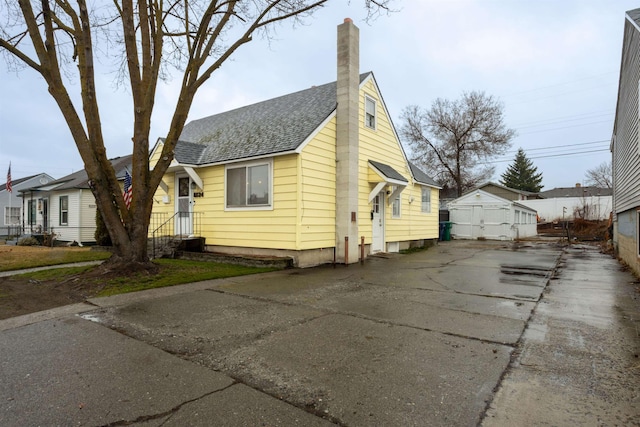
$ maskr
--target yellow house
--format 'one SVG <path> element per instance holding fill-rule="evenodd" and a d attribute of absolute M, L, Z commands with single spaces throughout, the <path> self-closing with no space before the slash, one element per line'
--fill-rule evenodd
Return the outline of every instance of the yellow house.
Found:
<path fill-rule="evenodd" d="M 375 252 L 394 252 L 413 246 L 421 246 L 438 238 L 438 185 L 417 167 L 408 161 L 388 113 L 373 73 L 358 74 L 358 29 L 348 18 L 338 29 L 338 81 L 190 122 L 186 125 L 174 152 L 174 159 L 155 196 L 153 214 L 174 219 L 175 234 L 204 236 L 206 251 L 242 254 L 291 256 L 296 266 L 308 266 L 331 262 L 352 263 Z M 160 154 L 163 142 L 161 138 L 151 153 L 152 164 Z"/>

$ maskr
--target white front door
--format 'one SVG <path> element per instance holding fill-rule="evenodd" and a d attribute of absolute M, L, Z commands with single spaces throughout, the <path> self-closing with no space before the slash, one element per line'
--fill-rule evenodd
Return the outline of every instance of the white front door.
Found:
<path fill-rule="evenodd" d="M 371 252 L 374 253 L 384 251 L 384 194 L 382 192 L 375 196 L 372 202 L 372 239 Z"/>
<path fill-rule="evenodd" d="M 193 202 L 193 196 L 191 188 L 191 179 L 186 175 L 176 175 L 176 201 L 175 206 L 176 218 L 174 234 L 179 235 L 188 235 L 192 234 Z"/>

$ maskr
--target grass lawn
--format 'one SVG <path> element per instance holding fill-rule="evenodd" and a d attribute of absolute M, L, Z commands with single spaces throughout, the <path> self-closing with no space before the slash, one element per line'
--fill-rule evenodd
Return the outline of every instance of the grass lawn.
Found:
<path fill-rule="evenodd" d="M 88 261 L 104 260 L 110 257 L 110 252 L 102 251 L 93 251 L 89 248 L 77 247 L 60 247 L 24 246 L 0 245 L 0 271 L 6 271 L 45 266 Z"/>
<path fill-rule="evenodd" d="M 58 283 L 63 284 L 72 281 L 76 283 L 76 288 L 78 280 L 82 282 L 80 286 L 85 289 L 90 296 L 107 296 L 206 280 L 224 278 L 275 271 L 279 269 L 271 267 L 251 267 L 220 263 L 174 259 L 158 259 L 152 261 L 160 267 L 159 273 L 152 275 L 145 273 L 139 273 L 122 277 L 101 278 L 83 274 L 93 268 L 92 266 L 82 267 L 59 268 L 22 274 L 14 277 L 38 282 Z M 65 286 L 57 286 L 61 291 Z"/>

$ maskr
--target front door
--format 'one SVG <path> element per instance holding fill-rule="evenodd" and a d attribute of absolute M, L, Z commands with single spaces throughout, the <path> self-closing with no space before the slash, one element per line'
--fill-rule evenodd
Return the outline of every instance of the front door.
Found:
<path fill-rule="evenodd" d="M 191 179 L 186 175 L 176 175 L 176 199 L 175 209 L 176 213 L 175 234 L 178 235 L 188 235 L 192 234 L 192 224 L 193 212 L 192 208 L 193 202 L 193 196 L 191 188 Z"/>
<path fill-rule="evenodd" d="M 371 217 L 372 221 L 372 241 L 371 252 L 374 253 L 384 251 L 384 197 L 382 192 L 375 196 L 372 202 L 372 213 Z"/>

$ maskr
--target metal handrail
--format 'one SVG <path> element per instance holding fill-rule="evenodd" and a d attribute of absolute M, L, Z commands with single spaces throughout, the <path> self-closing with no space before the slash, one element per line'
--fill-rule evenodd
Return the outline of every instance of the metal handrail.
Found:
<path fill-rule="evenodd" d="M 166 247 L 168 243 L 177 241 L 180 242 L 187 237 L 199 235 L 202 212 L 184 211 L 178 211 L 151 232 L 152 248 L 152 258 L 155 258 L 158 251 L 162 248 Z M 190 217 L 191 229 L 188 235 L 182 231 L 183 222 L 177 219 L 186 217 Z M 175 230 L 176 223 L 179 229 Z"/>

